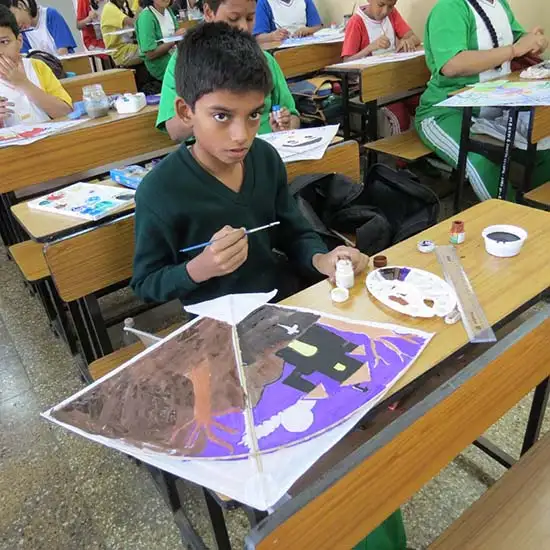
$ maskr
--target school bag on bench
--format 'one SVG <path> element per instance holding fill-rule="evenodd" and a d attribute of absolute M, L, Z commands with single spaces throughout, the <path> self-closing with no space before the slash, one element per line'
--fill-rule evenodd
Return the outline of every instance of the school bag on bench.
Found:
<path fill-rule="evenodd" d="M 330 75 L 319 75 L 305 80 L 289 83 L 289 87 L 294 99 L 302 121 L 302 126 L 319 126 L 319 124 L 333 124 L 342 122 L 343 112 L 343 107 L 341 93 L 341 79 Z"/>
<path fill-rule="evenodd" d="M 290 192 L 295 198 L 302 213 L 330 249 L 349 243 L 345 235 L 353 235 L 356 247 L 365 254 L 372 255 L 435 224 L 439 213 L 439 201 L 437 195 L 429 188 L 420 183 L 414 175 L 407 171 L 396 171 L 386 166 L 377 164 L 372 167 L 365 179 L 365 185 L 355 183 L 349 178 L 341 174 L 314 174 L 297 177 L 290 185 Z"/>

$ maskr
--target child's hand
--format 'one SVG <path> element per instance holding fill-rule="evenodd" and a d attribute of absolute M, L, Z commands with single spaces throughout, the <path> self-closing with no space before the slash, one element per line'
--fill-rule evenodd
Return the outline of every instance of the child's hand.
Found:
<path fill-rule="evenodd" d="M 11 102 L 7 102 L 9 101 L 4 97 L 0 97 L 0 122 L 10 117 L 13 113 L 14 112 L 12 108 L 15 105 Z"/>
<path fill-rule="evenodd" d="M 538 54 L 544 51 L 548 46 L 548 41 L 544 35 L 539 33 L 535 34 L 533 33 L 529 33 L 522 36 L 513 46 L 514 56 L 517 57 L 521 57 L 529 53 Z"/>
<path fill-rule="evenodd" d="M 299 38 L 308 36 L 312 34 L 311 29 L 307 27 L 303 26 L 298 29 L 294 32 L 293 36 Z"/>
<path fill-rule="evenodd" d="M 180 28 L 175 31 L 174 35 L 179 36 L 183 36 L 185 34 L 186 30 L 185 28 Z"/>
<path fill-rule="evenodd" d="M 383 35 L 371 43 L 370 47 L 370 51 L 372 52 L 383 49 L 387 49 L 391 47 L 391 43 L 387 36 Z"/>
<path fill-rule="evenodd" d="M 285 131 L 291 129 L 291 113 L 286 107 L 282 107 L 278 112 L 277 117 L 276 117 L 274 112 L 271 112 L 269 118 L 270 125 L 273 132 Z"/>
<path fill-rule="evenodd" d="M 269 33 L 269 41 L 282 41 L 288 38 L 290 35 L 289 31 L 283 28 L 281 28 Z"/>
<path fill-rule="evenodd" d="M 248 254 L 248 241 L 244 228 L 236 229 L 229 226 L 226 226 L 212 236 L 211 241 L 216 241 L 204 249 L 203 252 L 188 262 L 187 266 L 187 270 L 192 280 L 198 283 L 204 282 L 210 279 L 227 275 L 234 272 L 246 261 Z"/>
<path fill-rule="evenodd" d="M 17 64 L 9 58 L 3 55 L 0 55 L 0 78 L 16 87 L 24 86 L 28 81 L 21 59 Z"/>
<path fill-rule="evenodd" d="M 368 265 L 369 259 L 367 255 L 361 253 L 358 249 L 344 246 L 340 246 L 326 254 L 316 254 L 313 258 L 312 262 L 314 267 L 322 274 L 328 276 L 333 283 L 336 269 L 336 264 L 339 259 L 348 259 L 352 261 L 354 272 L 356 275 L 364 271 Z"/>
<path fill-rule="evenodd" d="M 396 52 L 412 52 L 416 50 L 417 46 L 417 45 L 416 41 L 414 37 L 410 37 L 408 38 L 404 38 L 398 41 L 396 49 Z"/>

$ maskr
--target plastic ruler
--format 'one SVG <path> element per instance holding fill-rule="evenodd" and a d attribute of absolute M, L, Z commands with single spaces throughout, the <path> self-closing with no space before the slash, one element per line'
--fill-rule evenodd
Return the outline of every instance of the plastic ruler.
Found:
<path fill-rule="evenodd" d="M 496 337 L 489 323 L 469 280 L 457 255 L 456 250 L 453 246 L 437 246 L 435 251 L 438 260 L 443 270 L 445 279 L 454 289 L 457 296 L 459 312 L 470 342 L 475 343 L 483 343 L 496 341 Z"/>

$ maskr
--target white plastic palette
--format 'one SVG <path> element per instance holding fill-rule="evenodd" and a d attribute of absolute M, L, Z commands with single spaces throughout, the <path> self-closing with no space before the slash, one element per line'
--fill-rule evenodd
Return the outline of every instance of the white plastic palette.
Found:
<path fill-rule="evenodd" d="M 386 306 L 401 313 L 415 317 L 431 318 L 435 316 L 444 317 L 450 314 L 457 306 L 457 300 L 455 292 L 449 284 L 439 277 L 429 272 L 415 268 L 400 266 L 389 266 L 373 270 L 366 278 L 366 287 L 372 295 Z"/>

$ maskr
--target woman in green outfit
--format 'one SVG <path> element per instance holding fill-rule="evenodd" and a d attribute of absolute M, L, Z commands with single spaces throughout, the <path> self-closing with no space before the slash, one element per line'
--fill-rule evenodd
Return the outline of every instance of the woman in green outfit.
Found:
<path fill-rule="evenodd" d="M 164 43 L 159 41 L 175 34 L 182 34 L 183 30 L 179 32 L 176 18 L 169 7 L 172 0 L 140 0 L 140 6 L 143 8 L 136 21 L 135 26 L 136 36 L 142 58 L 150 75 L 158 81 L 162 81 L 167 66 L 170 59 L 170 51 L 173 47 L 174 43 Z"/>
<path fill-rule="evenodd" d="M 518 22 L 512 12 L 507 0 L 439 0 L 430 13 L 426 26 L 424 42 L 427 64 L 432 75 L 416 112 L 416 128 L 425 144 L 447 163 L 455 167 L 458 161 L 462 114 L 462 109 L 435 106 L 453 92 L 473 84 L 504 76 L 510 72 L 511 61 L 526 54 L 541 54 L 549 43 L 539 27 L 528 34 Z M 468 154 L 467 175 L 478 198 L 483 201 L 497 195 L 500 167 L 479 154 Z M 537 186 L 547 181 L 550 173 L 550 151 L 538 151 L 532 186 Z M 503 111 L 483 109 L 478 113 L 481 118 L 494 118 L 501 115 Z"/>
<path fill-rule="evenodd" d="M 298 128 L 300 124 L 299 114 L 281 69 L 271 54 L 264 52 L 271 71 L 273 83 L 273 90 L 267 98 L 258 133 L 267 133 Z M 220 21 L 225 22 L 246 32 L 252 33 L 254 25 L 256 4 L 256 0 L 205 0 L 203 4 L 204 18 L 206 22 Z M 179 118 L 175 116 L 174 103 L 176 95 L 174 71 L 176 64 L 175 54 L 170 60 L 167 67 L 162 87 L 161 99 L 157 121 L 157 128 L 167 131 L 172 139 L 176 141 L 184 141 L 192 135 L 192 129 L 185 127 Z M 270 111 L 273 105 L 277 105 L 281 107 L 276 119 Z"/>

